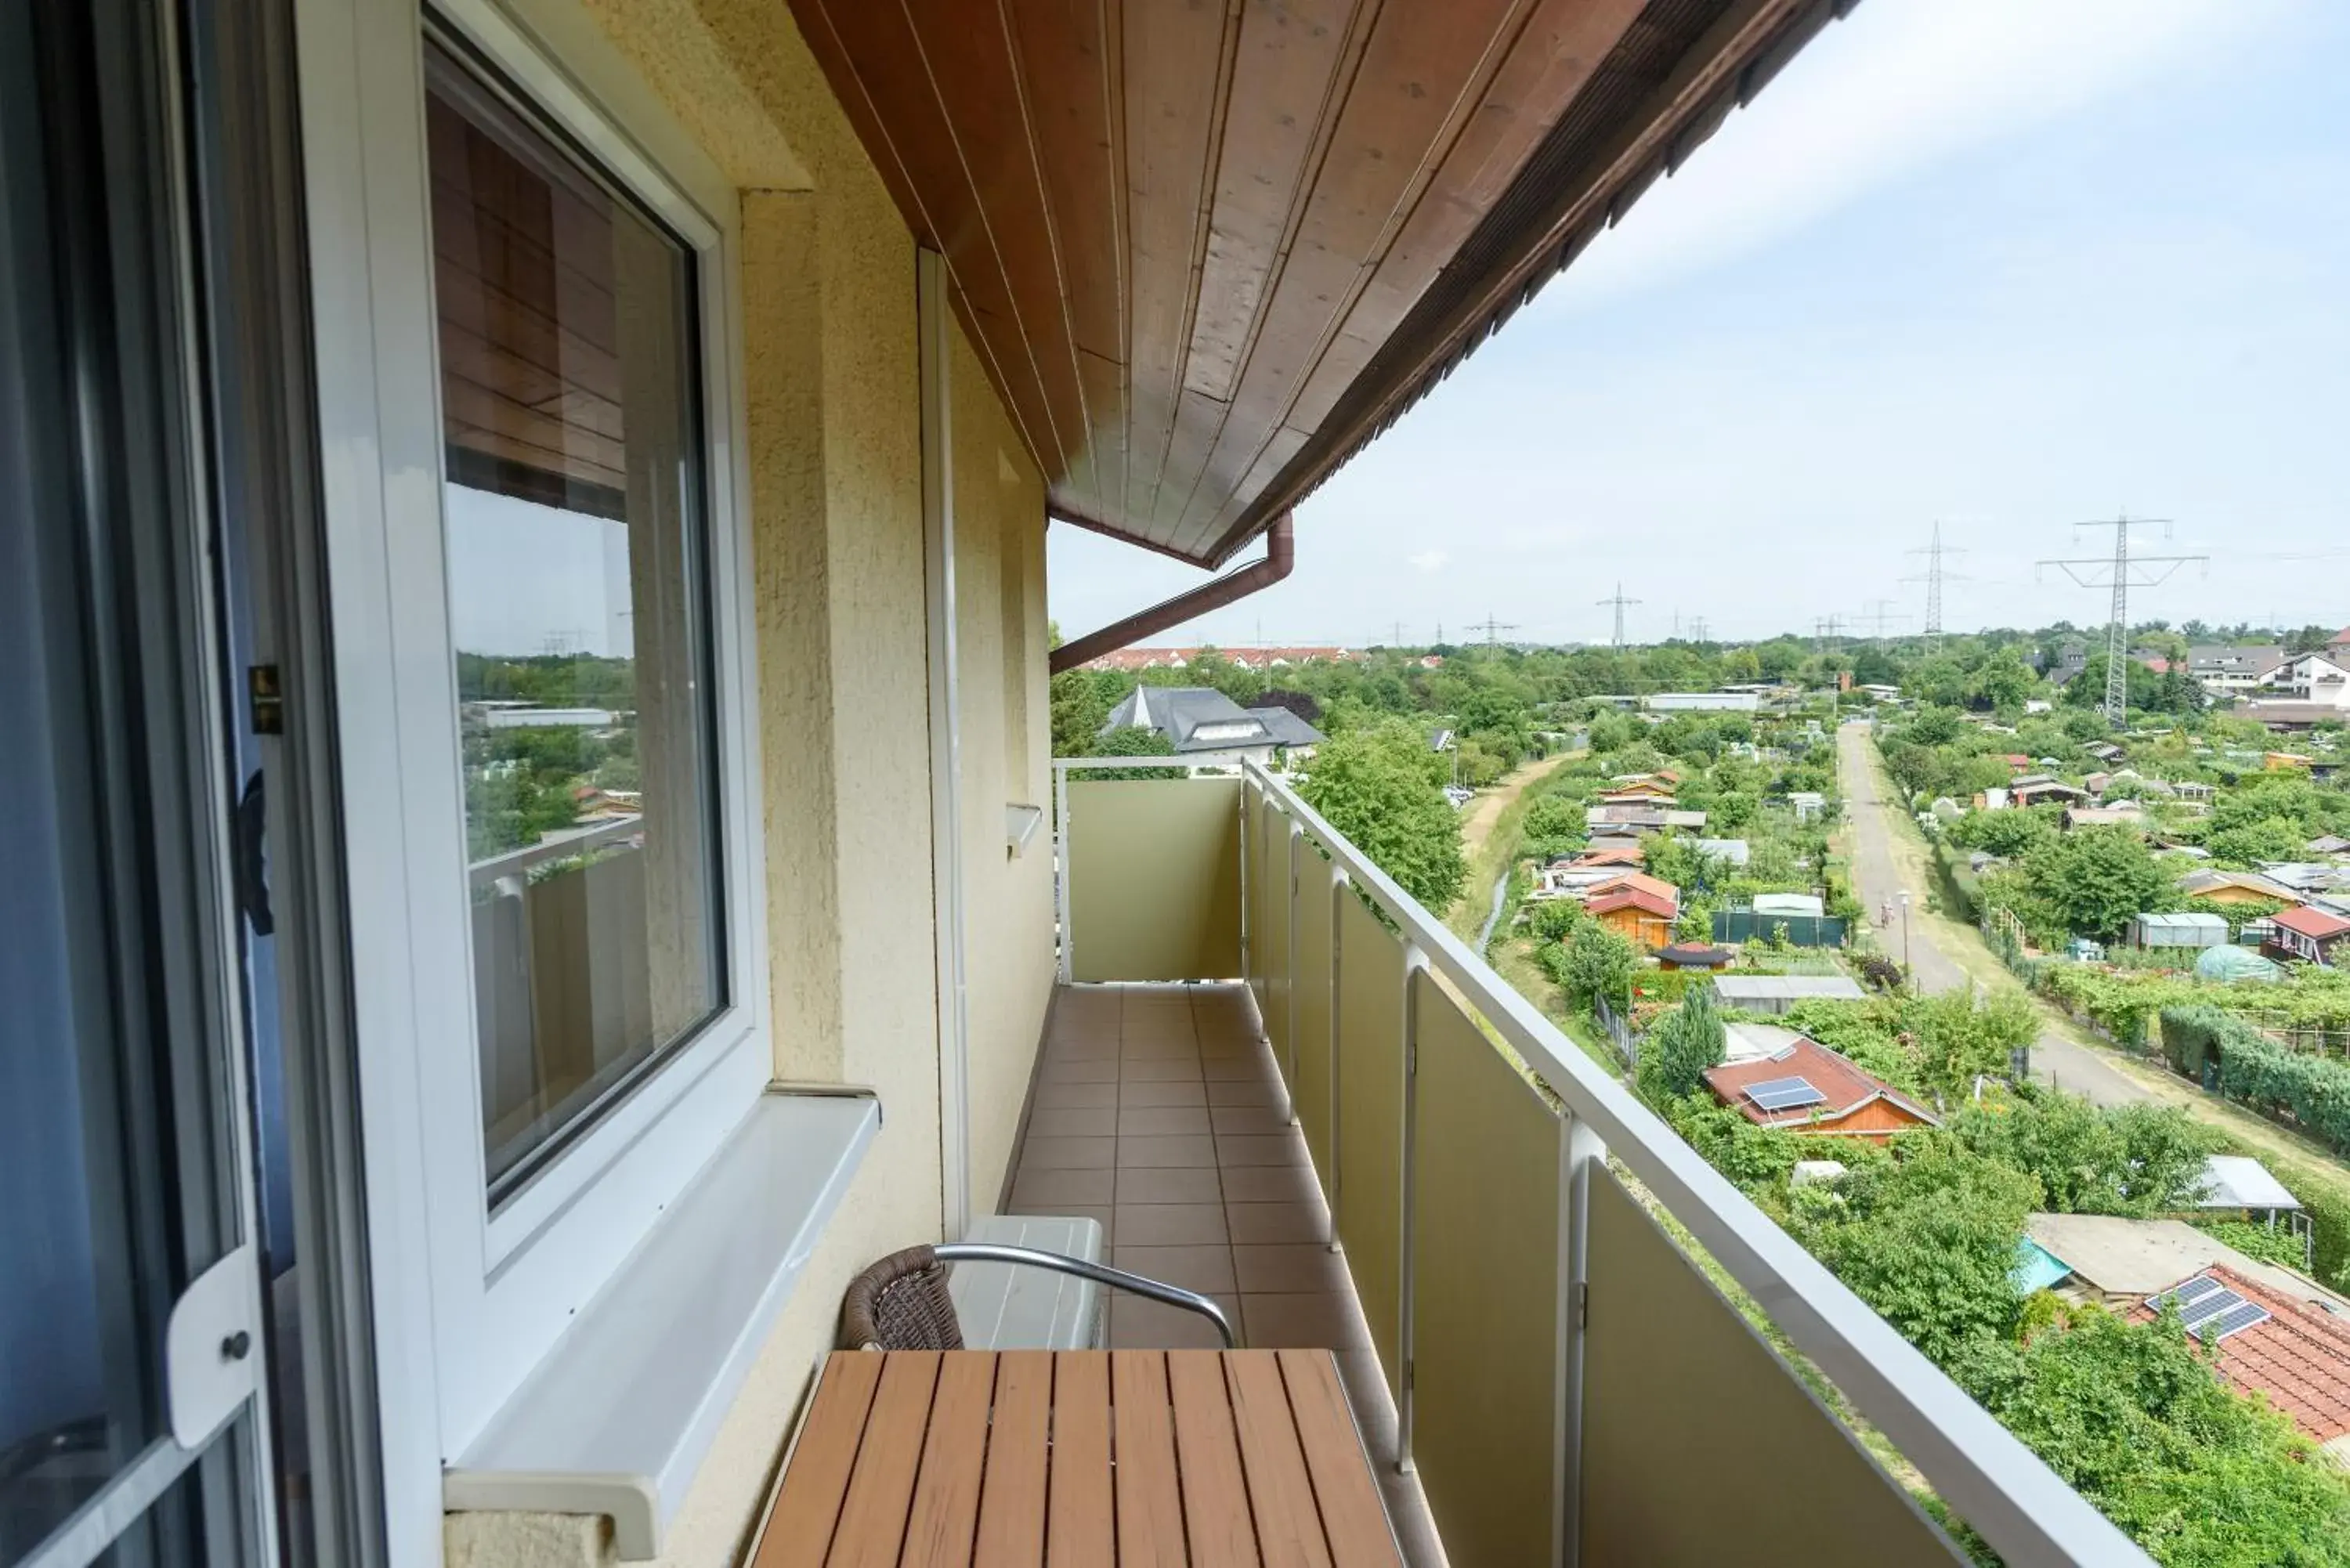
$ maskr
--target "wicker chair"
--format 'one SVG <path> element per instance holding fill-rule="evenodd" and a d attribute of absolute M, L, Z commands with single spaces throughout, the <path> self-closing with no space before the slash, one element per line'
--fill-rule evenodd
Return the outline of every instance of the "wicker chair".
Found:
<path fill-rule="evenodd" d="M 947 1266 L 958 1262 L 984 1262 L 1042 1268 L 1079 1277 L 1198 1314 L 1213 1323 L 1227 1348 L 1236 1348 L 1239 1340 L 1224 1312 L 1211 1299 L 1193 1292 L 1083 1260 L 1028 1248 L 989 1243 L 968 1242 L 910 1247 L 879 1260 L 853 1280 L 843 1296 L 837 1342 L 840 1348 L 868 1350 L 955 1350 L 964 1347 L 961 1329 L 948 1289 Z"/>

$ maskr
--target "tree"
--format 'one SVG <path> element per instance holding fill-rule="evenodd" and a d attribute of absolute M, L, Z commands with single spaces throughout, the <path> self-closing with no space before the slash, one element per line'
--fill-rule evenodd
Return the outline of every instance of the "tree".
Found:
<path fill-rule="evenodd" d="M 1639 965 L 1639 952 L 1627 939 L 1595 919 L 1577 923 L 1565 945 L 1556 978 L 1575 1000 L 1586 1006 L 1596 998 L 1615 999 L 1624 996 Z"/>
<path fill-rule="evenodd" d="M 1692 990 L 1679 1007 L 1664 1016 L 1643 1041 L 1638 1067 L 1639 1088 L 1655 1104 L 1662 1106 L 1696 1092 L 1702 1085 L 1702 1073 L 1723 1061 L 1727 1033 L 1715 1006 L 1710 987 Z"/>
<path fill-rule="evenodd" d="M 2183 1108 L 2140 1104 L 2101 1109 L 2076 1095 L 2033 1091 L 2010 1102 L 1968 1106 L 1950 1120 L 1951 1134 L 1971 1152 L 2032 1176 L 2039 1184 L 2043 1207 L 2055 1212 L 2141 1217 L 2190 1207 L 2202 1181 L 2203 1163 L 2214 1142 Z"/>
<path fill-rule="evenodd" d="M 1102 756 L 1174 756 L 1173 743 L 1162 732 L 1147 726 L 1131 725 L 1116 728 L 1099 738 L 1094 748 L 1095 754 Z M 1091 780 L 1142 780 L 1179 778 L 1177 770 L 1160 768 L 1091 770 L 1079 777 Z"/>
<path fill-rule="evenodd" d="M 1949 830 L 1950 839 L 1961 847 L 1982 850 L 1999 857 L 2012 858 L 2024 854 L 2053 836 L 2056 827 L 2043 808 L 1974 811 L 1959 819 Z"/>
<path fill-rule="evenodd" d="M 2032 850 L 2021 864 L 2027 888 L 2055 912 L 2075 934 L 2110 938 L 2138 913 L 2162 910 L 2177 898 L 2171 879 L 2137 832 L 2126 825 L 2090 826 L 2062 833 Z"/>
<path fill-rule="evenodd" d="M 2017 1324 L 2021 1300 L 2011 1276 L 2037 1186 L 2030 1178 L 1989 1161 L 1974 1159 L 1935 1134 L 1918 1139 L 1897 1160 L 1855 1168 L 1840 1185 L 1846 1203 L 1835 1209 L 1798 1215 L 1797 1234 L 1816 1256 L 1922 1351 L 1938 1361 L 1946 1360 L 1978 1337 L 2009 1338 Z"/>
<path fill-rule="evenodd" d="M 1073 669 L 1052 677 L 1048 687 L 1053 754 L 1057 757 L 1079 757 L 1092 754 L 1102 725 L 1112 706 L 1089 672 Z"/>
<path fill-rule="evenodd" d="M 2209 836 L 2205 845 L 2217 863 L 2235 868 L 2249 868 L 2264 862 L 2293 860 L 2301 857 L 2308 835 L 2298 822 L 2282 816 L 2219 829 Z"/>
<path fill-rule="evenodd" d="M 1414 728 L 1386 724 L 1336 736 L 1320 747 L 1301 791 L 1309 805 L 1425 908 L 1440 912 L 1457 898 L 1466 872 L 1461 846 L 1458 815 L 1440 788 L 1442 760 L 1431 770 L 1431 756 Z"/>

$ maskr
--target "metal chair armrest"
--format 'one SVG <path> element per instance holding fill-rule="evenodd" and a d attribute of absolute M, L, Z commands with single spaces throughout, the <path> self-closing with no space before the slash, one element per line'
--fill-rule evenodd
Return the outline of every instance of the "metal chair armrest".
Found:
<path fill-rule="evenodd" d="M 1083 1278 L 1108 1287 L 1136 1294 L 1205 1316 L 1214 1324 L 1227 1349 L 1240 1348 L 1239 1335 L 1221 1307 L 1206 1295 L 1095 1262 L 1035 1249 L 989 1242 L 966 1242 L 939 1244 L 931 1250 L 940 1262 L 986 1262 L 1040 1268 Z"/>

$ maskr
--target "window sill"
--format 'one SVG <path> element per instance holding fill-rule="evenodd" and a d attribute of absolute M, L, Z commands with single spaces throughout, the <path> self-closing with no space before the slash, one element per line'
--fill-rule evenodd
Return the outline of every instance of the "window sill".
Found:
<path fill-rule="evenodd" d="M 620 1559 L 652 1559 L 715 1433 L 879 1125 L 880 1106 L 869 1094 L 767 1093 L 761 1099 L 607 1286 L 585 1306 L 546 1358 L 443 1477 L 443 1505 L 450 1510 L 608 1514 Z"/>

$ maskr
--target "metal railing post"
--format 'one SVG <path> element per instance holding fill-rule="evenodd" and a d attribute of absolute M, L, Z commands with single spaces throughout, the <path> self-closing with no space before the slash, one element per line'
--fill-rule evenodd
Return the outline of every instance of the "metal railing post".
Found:
<path fill-rule="evenodd" d="M 1335 1253 L 1341 1249 L 1336 1215 L 1343 1178 L 1339 1107 L 1339 1056 L 1342 964 L 1340 930 L 1342 904 L 1353 882 L 1349 875 L 1334 862 L 1330 870 L 1330 955 L 1328 970 L 1328 1127 L 1329 1189 L 1326 1204 L 1328 1249 Z"/>
<path fill-rule="evenodd" d="M 1250 780 L 1243 771 L 1239 795 L 1239 915 L 1241 978 L 1243 984 L 1252 988 L 1251 931 L 1249 905 L 1251 885 Z"/>
<path fill-rule="evenodd" d="M 1288 956 L 1285 971 L 1290 990 L 1284 1007 L 1285 1056 L 1284 1096 L 1289 1106 L 1289 1122 L 1300 1126 L 1295 1108 L 1295 1086 L 1296 1076 L 1297 922 L 1299 883 L 1299 850 L 1305 836 L 1302 828 L 1294 816 L 1289 821 L 1287 893 L 1289 903 L 1287 935 Z"/>
<path fill-rule="evenodd" d="M 1587 1212 L 1589 1184 L 1594 1170 L 1603 1168 L 1607 1150 L 1596 1133 L 1582 1119 L 1567 1112 L 1562 1136 L 1559 1182 L 1558 1294 L 1559 1305 L 1555 1428 L 1556 1450 L 1560 1457 L 1553 1509 L 1554 1560 L 1562 1568 L 1575 1568 L 1579 1560 L 1584 1398 L 1583 1388 L 1589 1272 Z"/>
<path fill-rule="evenodd" d="M 1073 982 L 1070 879 L 1071 880 L 1068 769 L 1066 763 L 1056 760 L 1054 765 L 1056 916 L 1058 923 L 1058 980 L 1064 985 Z"/>
<path fill-rule="evenodd" d="M 1399 1363 L 1396 1463 L 1399 1471 L 1409 1474 L 1414 1469 L 1412 1451 L 1416 1400 L 1416 1292 L 1415 1288 L 1417 1142 L 1417 1087 L 1419 1030 L 1416 1004 L 1418 983 L 1429 968 L 1426 956 L 1415 942 L 1405 940 L 1400 991 L 1402 1042 L 1399 1260 L 1398 1341 Z"/>

